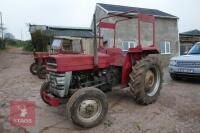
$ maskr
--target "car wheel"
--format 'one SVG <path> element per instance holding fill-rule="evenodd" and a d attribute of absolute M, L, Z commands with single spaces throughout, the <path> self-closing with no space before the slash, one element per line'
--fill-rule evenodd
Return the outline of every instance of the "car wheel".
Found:
<path fill-rule="evenodd" d="M 175 74 L 170 74 L 171 79 L 177 81 L 182 79 Z"/>

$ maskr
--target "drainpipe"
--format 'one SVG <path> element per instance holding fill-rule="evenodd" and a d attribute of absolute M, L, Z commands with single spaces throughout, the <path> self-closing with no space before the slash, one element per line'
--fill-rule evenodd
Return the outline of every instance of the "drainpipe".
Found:
<path fill-rule="evenodd" d="M 180 41 L 179 28 L 178 26 L 179 20 L 178 18 L 177 22 L 177 26 L 178 38 L 178 51 L 179 49 L 178 54 L 180 57 L 180 49 L 181 45 Z"/>

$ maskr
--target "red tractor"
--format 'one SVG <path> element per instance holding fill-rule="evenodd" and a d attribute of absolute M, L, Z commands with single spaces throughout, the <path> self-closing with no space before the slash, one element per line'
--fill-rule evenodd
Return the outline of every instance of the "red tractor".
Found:
<path fill-rule="evenodd" d="M 102 28 L 112 29 L 115 31 L 117 23 L 125 20 L 136 19 L 138 27 L 138 41 L 137 46 L 130 47 L 127 52 L 123 52 L 121 48 L 116 48 L 115 43 L 112 48 L 106 48 L 101 45 L 100 40 L 97 47 L 96 26 L 96 18 L 94 14 L 94 54 L 76 54 L 54 55 L 49 56 L 47 63 L 48 77 L 41 87 L 40 93 L 43 100 L 46 104 L 53 106 L 58 106 L 61 104 L 67 104 L 66 112 L 68 117 L 75 125 L 86 128 L 93 127 L 100 123 L 106 115 L 108 110 L 108 102 L 104 92 L 112 91 L 112 88 L 130 88 L 130 93 L 138 104 L 147 105 L 156 101 L 159 95 L 161 89 L 163 72 L 162 73 L 161 62 L 154 56 L 149 55 L 152 54 L 156 54 L 160 52 L 155 45 L 155 18 L 152 16 L 145 15 L 138 13 L 131 17 L 129 13 L 133 13 L 133 11 L 117 14 L 113 14 L 107 17 L 101 19 L 98 23 L 99 31 L 99 36 Z M 105 22 L 104 19 L 119 16 L 120 20 L 118 20 L 114 23 Z M 146 33 L 147 26 L 151 26 Z"/>
<path fill-rule="evenodd" d="M 34 54 L 34 61 L 31 65 L 30 67 L 30 71 L 33 75 L 37 75 L 40 79 L 45 79 L 47 71 L 46 70 L 46 65 L 47 59 L 50 55 L 61 54 L 68 54 L 70 53 L 68 49 L 72 48 L 72 46 L 74 46 L 79 49 L 81 49 L 80 52 L 83 52 L 82 47 L 82 42 L 80 38 L 71 37 L 57 36 L 56 38 L 55 36 L 53 42 L 50 47 L 49 52 L 33 52 Z M 75 52 L 78 50 L 74 51 Z"/>

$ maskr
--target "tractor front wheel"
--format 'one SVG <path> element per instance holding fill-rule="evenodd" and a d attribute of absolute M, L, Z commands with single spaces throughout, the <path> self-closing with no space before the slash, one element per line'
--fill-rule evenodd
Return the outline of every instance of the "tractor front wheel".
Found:
<path fill-rule="evenodd" d="M 50 105 L 46 99 L 45 96 L 45 94 L 48 94 L 49 84 L 49 82 L 44 82 L 41 87 L 40 91 L 40 95 L 42 99 L 46 104 Z"/>
<path fill-rule="evenodd" d="M 45 79 L 46 77 L 47 71 L 45 66 L 42 66 L 38 68 L 37 75 L 39 79 Z"/>
<path fill-rule="evenodd" d="M 163 74 L 162 70 L 161 63 L 158 58 L 154 57 L 147 57 L 143 59 L 138 63 L 134 66 L 132 67 L 132 71 L 129 76 L 130 78 L 129 84 L 131 93 L 134 97 L 137 103 L 141 104 L 146 105 L 150 104 L 156 101 L 161 89 L 162 85 L 162 80 Z"/>
<path fill-rule="evenodd" d="M 37 74 L 38 66 L 36 63 L 32 63 L 30 66 L 30 72 L 34 75 L 36 75 Z"/>
<path fill-rule="evenodd" d="M 93 127 L 97 125 L 103 120 L 107 113 L 108 109 L 108 104 L 106 96 L 102 91 L 96 88 L 92 87 L 85 87 L 87 88 L 83 88 L 75 92 L 70 98 L 67 104 L 67 113 L 68 119 L 69 119 L 76 125 L 84 128 L 88 128 Z"/>

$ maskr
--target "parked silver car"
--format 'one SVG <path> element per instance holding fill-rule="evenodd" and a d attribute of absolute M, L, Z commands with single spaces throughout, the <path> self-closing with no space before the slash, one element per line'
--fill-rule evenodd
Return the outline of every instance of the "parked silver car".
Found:
<path fill-rule="evenodd" d="M 196 78 L 200 78 L 200 42 L 199 42 L 195 44 L 186 55 L 179 56 L 175 57 L 172 57 L 170 60 L 169 67 L 169 71 L 170 75 L 173 80 L 178 80 L 178 79 L 183 77 Z"/>

